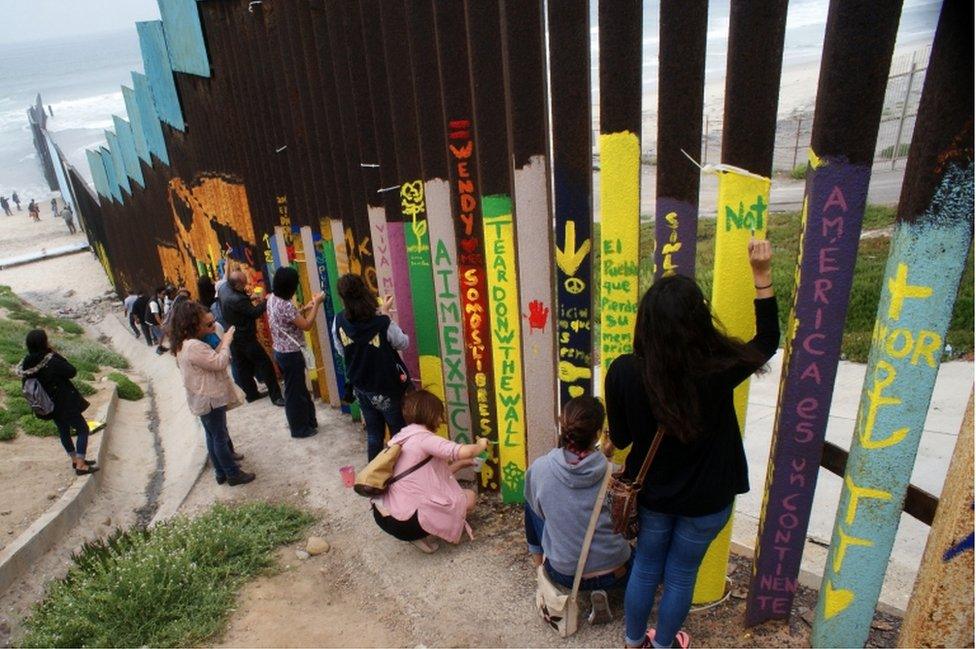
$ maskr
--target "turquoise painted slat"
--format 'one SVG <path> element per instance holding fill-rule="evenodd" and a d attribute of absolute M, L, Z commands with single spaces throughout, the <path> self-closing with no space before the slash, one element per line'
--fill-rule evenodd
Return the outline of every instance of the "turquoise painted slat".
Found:
<path fill-rule="evenodd" d="M 165 164 L 169 164 L 168 154 L 158 114 L 153 101 L 148 79 L 145 75 L 133 71 L 132 76 L 134 93 L 143 132 L 149 153 L 155 156 Z"/>
<path fill-rule="evenodd" d="M 133 143 L 138 157 L 143 160 L 148 164 L 152 164 L 148 146 L 144 130 L 142 124 L 142 116 L 137 103 L 135 93 L 133 89 L 123 86 L 122 91 L 128 117 L 133 138 Z"/>
<path fill-rule="evenodd" d="M 173 70 L 205 77 L 210 77 L 210 67 L 196 0 L 157 0 L 161 17 L 171 64 Z"/>
<path fill-rule="evenodd" d="M 145 182 L 142 174 L 138 156 L 136 152 L 132 130 L 129 123 L 117 116 L 113 116 L 113 121 L 126 174 L 141 187 L 145 187 Z"/>
<path fill-rule="evenodd" d="M 145 72 L 148 79 L 154 104 L 160 119 L 179 130 L 184 130 L 185 126 L 167 49 L 161 21 L 145 21 L 136 23 Z"/>
<path fill-rule="evenodd" d="M 98 153 L 102 161 L 104 171 L 106 175 L 109 191 L 112 199 L 120 203 L 123 201 L 121 190 L 117 181 L 114 163 L 110 152 L 102 146 Z"/>
<path fill-rule="evenodd" d="M 121 152 L 121 147 L 117 135 L 111 131 L 105 131 L 106 140 L 108 144 L 108 149 L 115 176 L 115 180 L 120 189 L 131 195 L 132 191 Z M 119 201 L 123 200 L 121 194 Z"/>
<path fill-rule="evenodd" d="M 93 183 L 99 196 L 111 200 L 111 194 L 108 186 L 108 182 L 103 163 L 101 157 L 97 151 L 90 150 L 86 150 L 86 155 L 92 175 Z"/>

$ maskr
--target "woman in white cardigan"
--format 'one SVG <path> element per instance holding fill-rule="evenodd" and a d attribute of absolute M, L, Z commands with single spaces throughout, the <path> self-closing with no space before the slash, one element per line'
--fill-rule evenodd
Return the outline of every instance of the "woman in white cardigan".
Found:
<path fill-rule="evenodd" d="M 192 414 L 199 416 L 205 430 L 208 453 L 214 469 L 217 483 L 234 486 L 253 481 L 256 475 L 241 470 L 235 460 L 229 441 L 226 419 L 227 408 L 239 405 L 240 399 L 229 376 L 230 348 L 234 335 L 234 326 L 228 329 L 215 349 L 202 339 L 214 331 L 215 317 L 199 303 L 187 300 L 175 305 L 171 321 L 171 351 L 176 356 L 186 391 L 188 405 Z"/>

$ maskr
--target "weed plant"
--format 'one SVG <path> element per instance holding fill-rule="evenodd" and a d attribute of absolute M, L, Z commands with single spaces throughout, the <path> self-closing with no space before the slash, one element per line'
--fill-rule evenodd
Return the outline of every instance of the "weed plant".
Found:
<path fill-rule="evenodd" d="M 18 430 L 16 426 L 13 422 L 4 422 L 0 427 L 0 441 L 9 441 L 15 439 L 18 433 Z"/>
<path fill-rule="evenodd" d="M 109 379 L 117 384 L 117 390 L 119 398 L 131 401 L 136 401 L 143 398 L 144 393 L 140 386 L 123 374 L 118 372 L 113 372 L 107 375 Z"/>
<path fill-rule="evenodd" d="M 85 545 L 66 577 L 50 585 L 46 598 L 36 606 L 25 622 L 24 647 L 77 646 L 198 646 L 222 630 L 239 589 L 248 579 L 273 566 L 273 550 L 280 545 L 297 540 L 313 519 L 307 514 L 289 506 L 255 502 L 233 507 L 218 505 L 195 519 L 179 517 L 150 529 L 117 533 L 108 539 Z"/>

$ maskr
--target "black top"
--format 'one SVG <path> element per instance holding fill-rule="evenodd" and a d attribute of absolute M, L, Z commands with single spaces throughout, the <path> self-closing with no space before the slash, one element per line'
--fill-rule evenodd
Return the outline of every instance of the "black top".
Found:
<path fill-rule="evenodd" d="M 346 380 L 356 388 L 369 393 L 396 396 L 402 395 L 409 384 L 409 375 L 399 354 L 388 341 L 387 334 L 391 321 L 388 316 L 378 314 L 366 321 L 352 321 L 347 318 L 346 312 L 342 311 L 336 317 L 336 333 L 342 345 L 346 372 Z"/>
<path fill-rule="evenodd" d="M 132 313 L 138 318 L 140 322 L 146 322 L 148 325 L 148 319 L 146 318 L 146 314 L 150 298 L 144 294 L 139 296 L 132 306 Z"/>
<path fill-rule="evenodd" d="M 702 379 L 695 396 L 700 400 L 703 431 L 693 442 L 687 444 L 665 434 L 639 496 L 639 504 L 653 511 L 670 515 L 701 516 L 720 511 L 732 502 L 735 495 L 749 491 L 748 469 L 739 426 L 733 404 L 733 390 L 762 365 L 738 364 Z M 605 395 L 610 437 L 617 449 L 633 444 L 624 468 L 628 477 L 636 478 L 658 428 L 643 381 L 640 360 L 632 353 L 615 358 L 608 371 L 605 382 Z M 762 353 L 766 362 L 777 350 L 780 335 L 775 297 L 755 300 L 757 334 L 748 344 Z"/>
<path fill-rule="evenodd" d="M 218 295 L 223 319 L 228 326 L 236 327 L 233 343 L 235 346 L 256 341 L 256 328 L 255 321 L 265 313 L 266 307 L 266 302 L 262 300 L 255 305 L 245 293 L 233 289 L 228 281 L 219 288 Z"/>
<path fill-rule="evenodd" d="M 53 419 L 60 419 L 75 414 L 83 413 L 90 405 L 84 398 L 70 380 L 77 375 L 77 369 L 58 353 L 54 353 L 46 365 L 35 374 L 27 371 L 41 362 L 46 355 L 45 353 L 30 353 L 24 359 L 21 366 L 25 373 L 24 379 L 32 377 L 37 378 L 41 385 L 50 397 L 54 405 Z"/>

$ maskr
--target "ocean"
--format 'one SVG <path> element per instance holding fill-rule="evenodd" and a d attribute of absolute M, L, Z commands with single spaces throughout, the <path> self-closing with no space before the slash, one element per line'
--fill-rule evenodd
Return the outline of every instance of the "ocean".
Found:
<path fill-rule="evenodd" d="M 131 86 L 130 71 L 143 71 L 135 25 L 125 30 L 56 40 L 43 40 L 43 26 L 38 26 L 38 39 L 33 43 L 0 44 L 0 196 L 17 190 L 25 205 L 31 198 L 42 200 L 50 197 L 34 152 L 25 110 L 40 92 L 45 105 L 53 108 L 54 116 L 48 119 L 49 129 L 69 160 L 87 179 L 90 175 L 84 151 L 105 143 L 103 130 L 112 126 L 111 114 L 125 115 L 120 85 Z M 790 0 L 783 69 L 814 63 L 819 60 L 828 5 L 828 0 Z M 710 0 L 705 82 L 723 77 L 726 63 L 729 0 Z M 942 0 L 905 0 L 898 36 L 898 45 L 931 41 Z M 643 87 L 645 114 L 656 112 L 658 28 L 659 0 L 644 0 L 644 76 Z M 596 1 L 592 0 L 593 81 L 596 86 L 598 58 Z M 787 112 L 795 107 L 781 105 L 781 112 Z M 808 99 L 812 106 L 814 87 Z"/>

